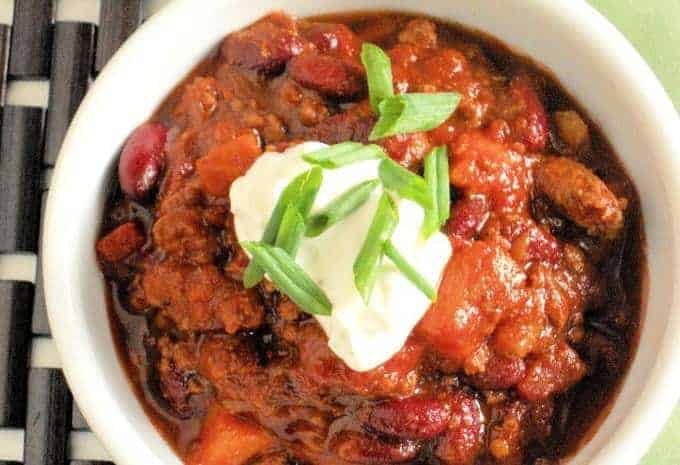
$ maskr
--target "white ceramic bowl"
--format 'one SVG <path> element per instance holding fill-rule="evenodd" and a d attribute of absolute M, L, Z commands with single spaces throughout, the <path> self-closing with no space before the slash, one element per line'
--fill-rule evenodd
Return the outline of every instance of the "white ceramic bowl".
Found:
<path fill-rule="evenodd" d="M 169 92 L 228 32 L 245 26 L 272 9 L 282 9 L 300 16 L 338 11 L 396 8 L 453 20 L 488 32 L 549 68 L 601 126 L 634 179 L 641 196 L 649 249 L 650 286 L 648 303 L 639 349 L 613 409 L 590 443 L 568 462 L 573 465 L 635 465 L 662 428 L 680 393 L 680 319 L 679 309 L 680 251 L 674 237 L 680 237 L 680 160 L 680 123 L 673 107 L 651 70 L 616 29 L 582 0 L 328 0 L 320 3 L 307 0 L 177 0 L 144 24 L 113 58 L 89 91 L 69 130 L 53 176 L 45 220 L 44 249 L 44 282 L 51 326 L 62 359 L 65 375 L 87 420 L 118 465 L 171 465 L 181 463 L 152 425 L 134 395 L 115 351 L 106 311 L 103 281 L 95 260 L 94 247 L 109 178 L 121 143 L 136 126 L 148 118 Z"/>

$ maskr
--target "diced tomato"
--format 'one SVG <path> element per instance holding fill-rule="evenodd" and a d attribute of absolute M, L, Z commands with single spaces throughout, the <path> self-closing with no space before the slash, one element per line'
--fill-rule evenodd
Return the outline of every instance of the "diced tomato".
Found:
<path fill-rule="evenodd" d="M 254 456 L 263 452 L 273 444 L 273 439 L 260 427 L 236 416 L 231 414 L 219 405 L 214 405 L 204 420 L 198 440 L 190 454 L 187 461 L 188 465 L 242 465 Z"/>
<path fill-rule="evenodd" d="M 133 221 L 120 225 L 97 242 L 96 249 L 100 257 L 107 262 L 114 262 L 119 261 L 129 256 L 141 247 L 145 241 L 145 237 L 139 230 L 137 226 Z"/>
<path fill-rule="evenodd" d="M 246 172 L 261 153 L 258 137 L 253 133 L 247 133 L 233 140 L 214 147 L 203 157 L 196 162 L 196 168 L 200 183 L 204 191 L 216 196 L 224 197 L 228 195 L 231 183 Z"/>
<path fill-rule="evenodd" d="M 504 314 L 513 312 L 517 306 L 521 304 L 521 286 L 524 280 L 524 275 L 514 261 L 500 249 L 482 241 L 477 241 L 455 253 L 446 268 L 437 299 L 417 327 L 418 334 L 424 337 L 436 350 L 455 364 L 460 364 L 476 350 L 493 331 Z"/>

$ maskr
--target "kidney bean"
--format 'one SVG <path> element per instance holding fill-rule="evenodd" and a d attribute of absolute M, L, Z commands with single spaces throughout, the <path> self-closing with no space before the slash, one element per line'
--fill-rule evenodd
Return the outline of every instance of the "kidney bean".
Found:
<path fill-rule="evenodd" d="M 328 56 L 312 54 L 303 54 L 292 58 L 288 64 L 288 72 L 292 79 L 304 87 L 315 90 L 329 97 L 344 99 L 354 97 L 362 91 L 364 84 L 360 69 L 347 62 Z"/>
<path fill-rule="evenodd" d="M 440 458 L 442 462 L 448 465 L 471 465 L 479 453 L 482 444 L 484 429 L 484 418 L 479 404 L 475 398 L 460 390 L 450 400 L 452 415 L 448 430 L 439 443 L 435 451 L 436 456 Z"/>
<path fill-rule="evenodd" d="M 303 35 L 314 44 L 319 51 L 323 53 L 343 57 L 353 57 L 358 55 L 361 47 L 361 41 L 351 29 L 343 24 L 317 23 L 312 23 L 303 31 Z"/>
<path fill-rule="evenodd" d="M 469 378 L 469 382 L 474 386 L 480 389 L 488 390 L 507 389 L 515 385 L 523 379 L 526 372 L 526 367 L 523 359 L 510 358 L 499 356 L 493 356 L 488 361 L 485 368 L 485 371 Z"/>
<path fill-rule="evenodd" d="M 548 116 L 541 101 L 529 80 L 525 77 L 517 76 L 511 82 L 510 87 L 510 91 L 513 97 L 523 105 L 524 109 L 511 123 L 513 130 L 519 141 L 523 142 L 530 151 L 536 152 L 544 149 L 548 140 Z"/>
<path fill-rule="evenodd" d="M 414 459 L 417 455 L 419 447 L 415 441 L 405 440 L 394 440 L 392 441 L 382 440 L 375 436 L 356 431 L 342 430 L 330 439 L 330 448 L 332 452 L 345 461 L 353 463 L 370 464 L 382 464 L 406 462 Z"/>
<path fill-rule="evenodd" d="M 366 415 L 365 423 L 374 430 L 387 435 L 420 440 L 434 437 L 446 430 L 451 416 L 451 409 L 444 403 L 439 400 L 415 397 L 401 399 L 394 399 L 381 402 L 367 408 L 368 412 L 360 412 L 359 416 Z"/>
<path fill-rule="evenodd" d="M 489 215 L 489 206 L 486 197 L 480 196 L 465 198 L 465 199 L 455 204 L 451 212 L 451 216 L 446 226 L 446 230 L 450 236 L 468 240 L 473 238 L 477 232 L 481 229 Z"/>
<path fill-rule="evenodd" d="M 156 122 L 150 122 L 140 126 L 133 132 L 124 145 L 119 161 L 118 172 L 121 188 L 127 196 L 137 199 L 144 197 L 157 183 L 164 165 L 164 151 L 167 135 L 167 129 L 163 124 Z"/>
<path fill-rule="evenodd" d="M 272 13 L 244 30 L 233 33 L 228 36 L 221 47 L 221 51 L 227 63 L 267 74 L 273 74 L 279 72 L 291 57 L 302 52 L 306 44 L 298 35 L 296 23 L 293 19 L 282 13 Z"/>

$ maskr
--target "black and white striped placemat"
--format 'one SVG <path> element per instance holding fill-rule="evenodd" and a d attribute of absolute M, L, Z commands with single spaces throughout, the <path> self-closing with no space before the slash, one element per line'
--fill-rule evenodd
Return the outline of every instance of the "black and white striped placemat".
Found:
<path fill-rule="evenodd" d="M 73 400 L 63 378 L 47 320 L 41 279 L 39 246 L 41 214 L 49 187 L 51 170 L 55 163 L 61 142 L 70 120 L 93 79 L 120 45 L 145 18 L 157 11 L 167 0 L 0 0 L 0 348 L 0 465 L 19 463 L 27 465 L 84 465 L 108 461 L 108 455 L 91 432 Z"/>

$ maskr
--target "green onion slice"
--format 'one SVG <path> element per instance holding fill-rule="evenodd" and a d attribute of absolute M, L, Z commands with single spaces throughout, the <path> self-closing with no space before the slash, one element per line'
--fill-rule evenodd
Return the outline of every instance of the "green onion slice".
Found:
<path fill-rule="evenodd" d="M 245 241 L 240 244 L 253 257 L 253 261 L 265 271 L 278 290 L 286 295 L 306 313 L 321 315 L 330 315 L 332 311 L 332 306 L 328 298 L 323 291 L 290 256 L 282 249 L 267 244 Z"/>
<path fill-rule="evenodd" d="M 322 169 L 318 167 L 314 167 L 298 176 L 291 181 L 282 192 L 269 219 L 262 237 L 261 242 L 270 245 L 274 244 L 276 240 L 282 219 L 289 204 L 293 203 L 303 219 L 306 218 L 314 202 L 322 181 Z M 255 263 L 251 262 L 246 269 L 244 273 L 243 281 L 246 288 L 250 288 L 258 284 L 264 275 L 264 271 Z"/>
<path fill-rule="evenodd" d="M 441 146 L 432 150 L 429 155 L 425 158 L 424 165 L 424 177 L 427 184 L 433 207 L 425 212 L 425 217 L 421 233 L 426 240 L 429 237 L 443 225 L 449 217 L 450 213 L 450 190 L 448 164 L 448 155 L 446 146 Z"/>
<path fill-rule="evenodd" d="M 305 231 L 305 221 L 293 202 L 289 203 L 282 218 L 276 239 L 275 246 L 284 250 L 294 259 L 299 248 L 300 243 Z"/>
<path fill-rule="evenodd" d="M 401 255 L 392 242 L 388 240 L 384 245 L 384 253 L 394 264 L 401 273 L 415 286 L 433 302 L 436 298 L 436 293 L 428 281 Z"/>
<path fill-rule="evenodd" d="M 433 204 L 428 185 L 422 177 L 414 173 L 403 167 L 391 159 L 385 159 L 380 163 L 379 170 L 379 177 L 386 189 L 394 191 L 400 196 L 414 201 L 421 205 L 426 211 L 432 208 Z"/>
<path fill-rule="evenodd" d="M 373 144 L 369 145 L 365 145 L 355 142 L 344 142 L 303 155 L 302 158 L 309 163 L 320 166 L 326 169 L 335 169 L 355 162 L 373 159 L 378 159 L 387 157 L 381 147 Z"/>
<path fill-rule="evenodd" d="M 361 53 L 361 60 L 366 71 L 369 94 L 370 105 L 377 114 L 379 110 L 379 105 L 382 100 L 393 95 L 393 82 L 391 65 L 391 61 L 388 55 L 379 47 L 370 43 L 363 43 Z"/>
<path fill-rule="evenodd" d="M 353 270 L 355 285 L 364 302 L 368 304 L 382 260 L 384 243 L 392 236 L 398 222 L 398 211 L 389 194 L 383 193 L 379 201 L 377 209 L 361 249 L 353 265 Z"/>
<path fill-rule="evenodd" d="M 379 112 L 380 116 L 369 136 L 370 141 L 376 140 L 393 135 L 432 130 L 440 125 L 450 117 L 458 106 L 461 98 L 460 94 L 453 92 L 451 93 L 414 93 L 391 96 L 381 101 L 379 105 Z"/>
<path fill-rule="evenodd" d="M 378 180 L 371 180 L 360 183 L 349 189 L 335 199 L 330 202 L 322 209 L 307 220 L 307 226 L 305 234 L 308 237 L 314 237 L 318 236 L 332 226 L 350 215 L 358 209 L 369 199 L 370 195 L 381 182 Z"/>
<path fill-rule="evenodd" d="M 449 168 L 449 158 L 446 146 L 440 146 L 435 149 L 437 164 L 437 198 L 439 217 L 439 221 L 440 227 L 449 219 L 451 206 Z"/>

